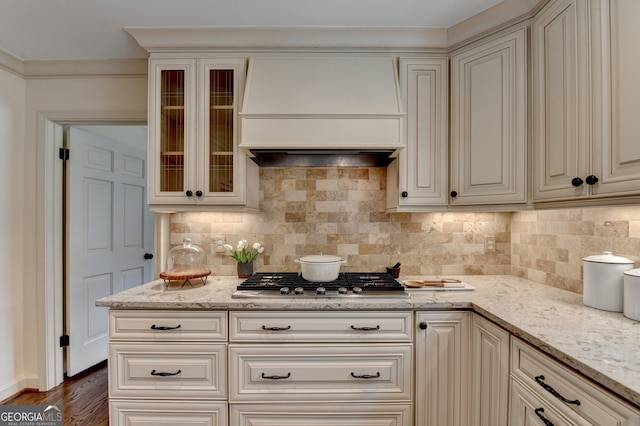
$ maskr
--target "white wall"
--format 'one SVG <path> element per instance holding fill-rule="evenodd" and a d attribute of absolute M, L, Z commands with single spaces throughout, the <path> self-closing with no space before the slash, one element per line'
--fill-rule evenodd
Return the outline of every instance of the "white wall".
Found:
<path fill-rule="evenodd" d="M 0 400 L 4 399 L 24 387 L 27 383 L 26 376 L 30 373 L 26 371 L 24 360 L 25 347 L 24 314 L 25 262 L 25 242 L 23 238 L 24 220 L 24 205 L 22 200 L 26 193 L 22 177 L 24 168 L 25 104 L 26 84 L 22 78 L 0 69 L 0 234 L 3 238 L 0 242 L 0 321 L 0 360 Z"/>
<path fill-rule="evenodd" d="M 65 117 L 65 123 L 99 123 L 101 118 L 108 116 L 126 117 L 127 116 L 146 117 L 147 101 L 147 78 L 131 77 L 50 78 L 33 78 L 26 80 L 26 94 L 24 104 L 26 108 L 24 140 L 23 146 L 24 158 L 20 160 L 21 167 L 19 172 L 22 183 L 22 193 L 26 195 L 20 215 L 23 225 L 21 229 L 24 241 L 25 259 L 20 263 L 23 267 L 21 273 L 25 296 L 24 335 L 24 347 L 19 351 L 23 359 L 23 369 L 26 376 L 32 379 L 28 387 L 39 387 L 38 367 L 44 361 L 39 358 L 37 317 L 34 311 L 39 287 L 36 262 L 41 263 L 43 259 L 36 259 L 34 250 L 28 249 L 37 245 L 39 228 L 37 209 L 38 205 L 37 159 L 38 145 L 42 140 L 42 135 L 38 133 L 38 116 L 40 112 L 48 116 Z M 90 117 L 99 117 L 94 122 Z"/>

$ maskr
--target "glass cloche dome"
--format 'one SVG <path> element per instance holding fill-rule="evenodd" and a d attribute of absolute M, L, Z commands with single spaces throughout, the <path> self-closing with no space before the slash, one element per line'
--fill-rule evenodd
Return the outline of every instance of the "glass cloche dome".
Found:
<path fill-rule="evenodd" d="M 211 274 L 211 270 L 206 266 L 206 254 L 203 249 L 191 243 L 191 239 L 185 237 L 182 244 L 175 247 L 170 250 L 167 256 L 167 271 L 160 274 L 160 278 L 162 278 L 167 286 L 173 281 L 182 282 L 182 286 L 188 283 L 191 285 L 190 279 L 201 278 L 203 285 L 206 281 L 206 277 Z"/>

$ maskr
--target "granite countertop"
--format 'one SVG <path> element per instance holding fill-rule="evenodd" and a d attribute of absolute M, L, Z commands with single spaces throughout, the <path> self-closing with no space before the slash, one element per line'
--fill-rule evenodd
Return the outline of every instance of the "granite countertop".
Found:
<path fill-rule="evenodd" d="M 194 288 L 165 288 L 163 280 L 154 281 L 96 301 L 96 305 L 119 309 L 158 309 L 265 310 L 405 310 L 472 309 L 543 351 L 551 355 L 605 387 L 640 406 L 640 323 L 624 317 L 622 313 L 607 312 L 584 306 L 581 295 L 510 276 L 461 276 L 455 277 L 475 287 L 475 291 L 434 291 L 410 290 L 410 299 L 271 298 L 267 299 L 235 299 L 230 297 L 241 280 L 234 277 L 215 277 L 210 277 L 205 285 L 194 284 Z M 401 281 L 405 279 L 424 279 L 433 277 L 400 277 Z"/>

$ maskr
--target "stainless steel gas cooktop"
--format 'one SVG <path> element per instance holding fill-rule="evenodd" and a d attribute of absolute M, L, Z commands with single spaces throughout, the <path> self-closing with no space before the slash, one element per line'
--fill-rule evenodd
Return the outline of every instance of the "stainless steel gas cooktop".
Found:
<path fill-rule="evenodd" d="M 233 298 L 308 298 L 312 297 L 331 298 L 409 298 L 409 294 L 405 290 L 404 286 L 390 275 L 385 273 L 355 272 L 341 273 L 335 281 L 327 282 L 311 282 L 303 279 L 301 275 L 295 272 L 273 273 L 256 273 L 238 286 L 237 291 L 233 294 Z"/>

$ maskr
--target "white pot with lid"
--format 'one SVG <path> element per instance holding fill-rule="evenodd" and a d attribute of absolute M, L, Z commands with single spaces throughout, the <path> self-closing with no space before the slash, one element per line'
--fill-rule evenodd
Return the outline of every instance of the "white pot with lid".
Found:
<path fill-rule="evenodd" d="M 583 303 L 588 306 L 598 309 L 616 312 L 623 312 L 623 272 L 633 268 L 634 264 L 632 260 L 619 256 L 613 255 L 612 252 L 606 251 L 599 255 L 593 255 L 583 259 Z"/>
<path fill-rule="evenodd" d="M 623 312 L 624 316 L 637 321 L 640 321 L 640 269 L 633 269 L 624 271 L 624 297 Z"/>
<path fill-rule="evenodd" d="M 336 280 L 338 278 L 341 264 L 346 263 L 346 261 L 339 256 L 325 255 L 319 254 L 321 255 L 315 255 L 305 256 L 295 260 L 296 263 L 300 263 L 302 276 L 305 280 L 315 282 L 328 282 Z"/>

